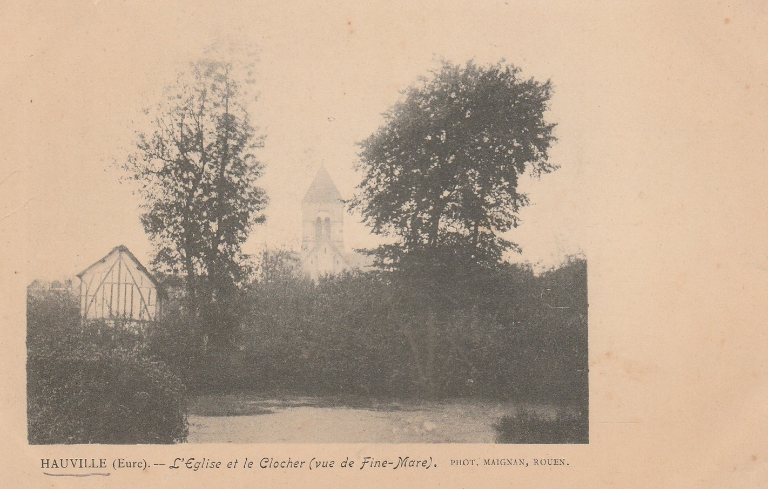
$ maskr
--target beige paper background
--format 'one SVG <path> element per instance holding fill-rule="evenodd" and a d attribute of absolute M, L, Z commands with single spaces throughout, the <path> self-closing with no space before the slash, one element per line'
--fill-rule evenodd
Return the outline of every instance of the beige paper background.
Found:
<path fill-rule="evenodd" d="M 2 150 L 0 154 L 2 363 L 0 477 L 6 487 L 153 487 L 157 486 L 292 487 L 709 487 L 752 488 L 768 486 L 768 373 L 765 368 L 768 270 L 766 142 L 768 138 L 767 7 L 761 2 L 458 2 L 232 2 L 141 2 L 96 1 L 22 2 L 1 5 Z M 293 180 L 299 196 L 320 160 L 341 173 L 354 158 L 354 148 L 342 144 L 360 128 L 375 127 L 377 114 L 367 114 L 369 107 L 387 108 L 395 92 L 429 67 L 432 52 L 454 60 L 494 61 L 502 57 L 524 68 L 524 74 L 554 81 L 553 120 L 560 124 L 555 154 L 563 168 L 531 190 L 532 200 L 540 203 L 527 222 L 549 221 L 556 238 L 530 236 L 530 245 L 557 251 L 583 250 L 589 261 L 591 440 L 588 446 L 447 445 L 186 445 L 166 447 L 30 446 L 26 445 L 24 286 L 35 277 L 75 273 L 122 240 L 141 234 L 133 209 L 122 212 L 120 188 L 102 167 L 114 149 L 125 145 L 125 120 L 150 99 L 159 84 L 222 32 L 257 40 L 262 47 L 260 67 L 282 75 L 268 78 L 273 87 L 285 87 L 284 99 L 268 100 L 263 115 L 278 148 L 267 160 L 275 164 L 269 185 L 287 189 Z M 115 472 L 108 478 L 72 479 L 44 477 L 39 468 L 40 457 L 134 457 L 166 462 L 178 456 L 224 460 L 269 457 L 356 459 L 363 457 L 433 456 L 439 467 L 423 472 L 336 470 L 325 473 L 257 470 L 228 473 Z M 570 466 L 550 468 L 450 467 L 450 458 L 566 457 Z M 358 120 L 340 109 L 347 129 L 320 129 L 302 120 L 334 116 L 333 107 L 361 106 Z M 91 229 L 99 214 L 114 216 L 101 243 Z M 291 78 L 307 77 L 314 91 L 293 94 Z M 264 241 L 277 243 L 286 230 L 273 226 Z M 344 99 L 344 82 L 359 88 L 352 103 Z M 290 100 L 296 119 L 277 117 Z M 344 175 L 339 186 L 348 197 L 353 176 Z M 149 251 L 139 239 L 128 247 Z M 288 210 L 272 218 L 291 221 Z"/>

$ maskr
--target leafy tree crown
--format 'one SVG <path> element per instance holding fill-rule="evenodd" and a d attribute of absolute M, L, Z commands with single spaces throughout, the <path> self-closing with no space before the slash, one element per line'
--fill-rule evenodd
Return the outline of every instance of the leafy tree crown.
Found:
<path fill-rule="evenodd" d="M 358 169 L 365 174 L 352 203 L 375 233 L 397 237 L 396 244 L 381 247 L 376 251 L 381 264 L 400 264 L 408 258 L 442 263 L 455 262 L 483 265 L 497 265 L 506 250 L 519 248 L 500 235 L 519 225 L 518 211 L 529 202 L 527 196 L 517 190 L 520 177 L 528 173 L 536 178 L 557 168 L 548 160 L 548 150 L 554 139 L 554 125 L 544 118 L 552 92 L 551 83 L 519 78 L 520 69 L 502 62 L 482 67 L 471 61 L 462 66 L 443 61 L 441 67 L 403 92 L 403 98 L 384 114 L 385 122 L 375 133 L 360 143 Z"/>
<path fill-rule="evenodd" d="M 180 75 L 174 85 L 166 89 L 164 100 L 146 114 L 149 118 L 149 130 L 138 131 L 135 149 L 124 166 L 131 178 L 139 184 L 138 191 L 143 199 L 141 222 L 156 250 L 152 266 L 158 273 L 185 276 L 188 303 L 193 313 L 197 310 L 207 316 L 212 330 L 232 328 L 233 324 L 218 327 L 213 322 L 234 323 L 226 320 L 226 302 L 232 300 L 248 271 L 241 247 L 254 225 L 266 221 L 262 212 L 268 202 L 265 192 L 257 184 L 264 167 L 254 154 L 265 140 L 250 123 L 245 96 L 246 88 L 239 81 L 237 68 L 231 62 L 204 60 L 192 64 L 190 70 Z"/>

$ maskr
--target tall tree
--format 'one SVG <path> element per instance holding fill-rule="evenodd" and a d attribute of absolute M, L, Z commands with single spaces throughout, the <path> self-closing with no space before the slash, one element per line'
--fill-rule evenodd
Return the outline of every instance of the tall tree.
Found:
<path fill-rule="evenodd" d="M 381 246 L 376 252 L 379 266 L 394 268 L 397 294 L 390 298 L 389 320 L 396 324 L 409 344 L 417 382 L 428 397 L 435 393 L 435 357 L 439 338 L 451 341 L 446 324 L 457 320 L 451 312 L 458 304 L 475 299 L 467 291 L 480 292 L 489 285 L 482 277 L 501 262 L 505 251 L 519 248 L 502 235 L 519 224 L 518 211 L 529 202 L 526 195 L 518 191 L 519 178 L 527 173 L 537 176 L 557 168 L 548 161 L 548 149 L 554 140 L 553 125 L 544 118 L 551 95 L 551 83 L 519 78 L 519 68 L 501 63 L 482 67 L 471 61 L 462 66 L 443 61 L 442 66 L 404 91 L 403 98 L 384 114 L 385 123 L 372 135 L 360 143 L 361 150 L 358 168 L 365 174 L 352 203 L 375 233 L 396 238 L 393 244 Z"/>
<path fill-rule="evenodd" d="M 519 68 L 501 62 L 491 66 L 480 66 L 471 61 L 462 66 L 443 61 L 441 67 L 406 90 L 403 99 L 384 114 L 385 122 L 375 133 L 359 144 L 361 149 L 358 167 L 365 175 L 352 204 L 376 233 L 398 237 L 397 244 L 379 248 L 379 259 L 394 265 L 409 257 L 439 263 L 491 265 L 498 263 L 505 251 L 518 248 L 501 235 L 518 225 L 518 211 L 529 202 L 526 195 L 517 191 L 519 178 L 527 172 L 536 176 L 553 171 L 556 167 L 548 161 L 548 150 L 552 142 L 554 125 L 545 121 L 544 116 L 551 94 L 551 83 L 519 78 Z"/>
<path fill-rule="evenodd" d="M 189 311 L 201 328 L 204 337 L 217 343 L 225 342 L 235 325 L 231 304 L 244 273 L 244 262 L 241 247 L 254 225 L 266 221 L 262 211 L 268 202 L 265 192 L 256 185 L 264 167 L 253 154 L 263 143 L 263 138 L 251 124 L 247 108 L 246 87 L 236 78 L 233 63 L 208 59 L 193 63 L 188 71 L 181 74 L 174 85 L 166 88 L 164 100 L 147 113 L 150 130 L 138 131 L 135 152 L 128 157 L 125 167 L 132 179 L 140 183 L 139 192 L 143 200 L 141 221 L 155 249 L 154 268 L 161 273 L 184 276 Z"/>

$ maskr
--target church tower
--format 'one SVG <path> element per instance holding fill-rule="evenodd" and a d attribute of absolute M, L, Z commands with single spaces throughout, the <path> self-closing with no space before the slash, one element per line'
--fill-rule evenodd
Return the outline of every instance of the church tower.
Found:
<path fill-rule="evenodd" d="M 324 166 L 322 165 L 304 197 L 302 204 L 302 230 L 301 255 L 304 269 L 314 281 L 323 275 L 339 273 L 351 267 L 344 253 L 343 232 L 343 224 L 344 210 L 341 195 Z"/>

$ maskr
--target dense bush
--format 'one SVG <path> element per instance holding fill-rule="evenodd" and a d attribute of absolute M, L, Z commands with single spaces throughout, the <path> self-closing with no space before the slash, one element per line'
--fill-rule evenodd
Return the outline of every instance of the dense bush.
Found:
<path fill-rule="evenodd" d="M 188 317 L 185 310 L 181 308 L 178 301 L 171 301 L 164 304 L 164 316 L 161 322 L 146 330 L 144 335 L 146 342 L 146 354 L 165 363 L 172 371 L 188 388 L 193 389 L 197 381 L 198 372 L 203 363 L 201 340 L 201 332 L 195 328 L 195 322 Z"/>
<path fill-rule="evenodd" d="M 238 351 L 203 361 L 199 378 L 203 389 L 223 391 L 239 390 L 286 391 L 304 394 L 361 395 L 381 397 L 476 397 L 547 402 L 587 407 L 587 298 L 586 261 L 577 260 L 537 277 L 530 268 L 510 265 L 497 270 L 441 278 L 439 283 L 426 283 L 418 277 L 404 277 L 389 273 L 352 273 L 320 280 L 317 284 L 300 277 L 290 256 L 284 256 L 283 268 L 273 262 L 268 273 L 252 284 L 247 294 L 248 311 L 243 315 Z"/>
<path fill-rule="evenodd" d="M 81 331 L 78 300 L 69 289 L 55 290 L 37 289 L 30 287 L 27 294 L 27 346 L 30 351 L 43 351 L 66 348 L 73 348 Z"/>
<path fill-rule="evenodd" d="M 297 257 L 282 251 L 261 262 L 260 276 L 245 289 L 238 305 L 239 333 L 230 350 L 206 348 L 194 320 L 187 317 L 181 299 L 166 304 L 163 322 L 143 331 L 104 324 L 80 325 L 76 300 L 64 291 L 28 294 L 28 390 L 29 434 L 31 443 L 169 443 L 184 440 L 187 432 L 184 384 L 193 391 L 285 393 L 386 398 L 428 397 L 437 398 L 471 397 L 555 404 L 578 410 L 583 416 L 553 424 L 546 420 L 525 419 L 531 431 L 552 432 L 550 439 L 582 439 L 588 416 L 587 315 L 587 269 L 585 260 L 574 260 L 537 277 L 529 267 L 505 265 L 493 270 L 443 271 L 437 278 L 389 272 L 357 272 L 321 279 L 317 284 L 303 277 Z M 499 431 L 525 441 L 519 418 L 501 421 Z"/>
<path fill-rule="evenodd" d="M 126 444 L 151 443 L 172 443 L 184 441 L 187 435 L 186 404 L 183 385 L 163 364 L 149 360 L 132 351 L 83 349 L 62 354 L 32 355 L 28 362 L 28 399 L 29 441 L 33 444 L 70 443 L 103 443 Z"/>
<path fill-rule="evenodd" d="M 139 443 L 171 443 L 185 441 L 187 434 L 187 410 L 183 383 L 163 363 L 150 359 L 142 331 L 113 325 L 94 323 L 84 326 L 80 324 L 76 299 L 67 291 L 36 291 L 28 293 L 27 326 L 27 388 L 29 441 L 33 444 L 100 443 L 134 444 Z"/>
<path fill-rule="evenodd" d="M 564 409 L 559 409 L 554 417 L 545 417 L 531 409 L 524 409 L 514 415 L 502 417 L 498 423 L 494 425 L 497 432 L 497 443 L 524 444 L 584 444 L 589 442 L 588 423 L 588 417 L 585 411 L 579 411 L 571 414 Z"/>

